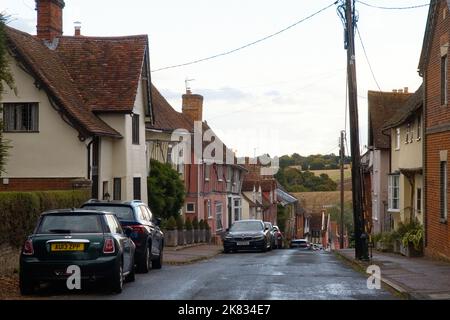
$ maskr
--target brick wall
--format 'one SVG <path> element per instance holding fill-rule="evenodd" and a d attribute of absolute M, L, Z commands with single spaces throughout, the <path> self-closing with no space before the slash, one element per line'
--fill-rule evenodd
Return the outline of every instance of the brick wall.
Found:
<path fill-rule="evenodd" d="M 440 180 L 440 150 L 450 150 L 450 131 L 446 131 L 438 133 L 426 134 L 425 147 L 426 153 L 425 158 L 425 216 L 426 234 L 427 240 L 425 250 L 426 255 L 439 258 L 450 259 L 450 234 L 448 224 L 440 223 L 440 196 L 439 192 Z M 441 105 L 441 48 L 449 42 L 450 18 L 446 1 L 439 1 L 435 17 L 434 33 L 431 37 L 431 49 L 429 53 L 428 63 L 425 67 L 425 76 L 426 84 L 425 98 L 426 102 L 425 115 L 425 126 L 427 130 L 437 126 L 450 125 L 450 105 Z M 450 52 L 446 48 L 448 56 Z M 444 9 L 446 11 L 444 20 Z"/>
<path fill-rule="evenodd" d="M 80 180 L 73 178 L 9 178 L 8 184 L 4 184 L 3 179 L 0 178 L 0 191 L 35 191 L 58 190 L 72 190 L 74 183 L 76 183 Z"/>

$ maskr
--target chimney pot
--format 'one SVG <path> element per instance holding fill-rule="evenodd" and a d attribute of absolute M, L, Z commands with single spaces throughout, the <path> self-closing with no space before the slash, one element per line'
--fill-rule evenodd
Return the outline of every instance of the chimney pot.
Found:
<path fill-rule="evenodd" d="M 409 93 L 409 88 L 408 87 L 404 87 L 404 93 Z"/>
<path fill-rule="evenodd" d="M 75 22 L 74 23 L 74 27 L 75 31 L 74 35 L 77 36 L 81 36 L 81 22 L 77 21 Z"/>

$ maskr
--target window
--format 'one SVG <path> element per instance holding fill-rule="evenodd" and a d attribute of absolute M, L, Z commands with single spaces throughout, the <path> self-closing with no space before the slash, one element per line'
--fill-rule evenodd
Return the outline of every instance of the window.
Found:
<path fill-rule="evenodd" d="M 448 57 L 449 56 L 445 55 L 441 57 L 441 105 L 447 105 L 448 101 Z"/>
<path fill-rule="evenodd" d="M 140 144 L 139 123 L 139 115 L 137 114 L 133 114 L 132 119 L 132 143 L 138 145 Z"/>
<path fill-rule="evenodd" d="M 237 221 L 241 219 L 241 199 L 235 199 L 234 202 L 234 221 Z"/>
<path fill-rule="evenodd" d="M 217 168 L 218 181 L 223 181 L 223 167 L 222 165 L 218 165 Z"/>
<path fill-rule="evenodd" d="M 447 173 L 447 161 L 441 161 L 440 164 L 440 216 L 441 222 L 446 222 L 447 220 L 448 215 L 447 200 L 448 200 L 447 195 L 448 190 Z"/>
<path fill-rule="evenodd" d="M 399 211 L 399 180 L 400 176 L 398 175 L 390 175 L 389 177 L 388 192 L 388 209 L 391 211 Z"/>
<path fill-rule="evenodd" d="M 195 203 L 187 203 L 186 206 L 186 212 L 192 213 L 195 212 Z"/>
<path fill-rule="evenodd" d="M 147 211 L 145 206 L 139 206 L 138 208 L 139 210 L 137 211 L 141 214 L 139 214 L 141 220 L 147 221 L 151 221 L 148 211 Z"/>
<path fill-rule="evenodd" d="M 218 202 L 215 204 L 216 214 L 216 230 L 218 231 L 222 230 L 223 226 L 222 221 L 222 203 Z"/>
<path fill-rule="evenodd" d="M 121 200 L 121 178 L 114 178 L 113 189 L 113 200 Z"/>
<path fill-rule="evenodd" d="M 226 178 L 227 182 L 231 182 L 232 174 L 232 170 L 231 166 L 228 166 L 227 169 L 227 176 Z"/>
<path fill-rule="evenodd" d="M 400 128 L 396 128 L 396 137 L 395 150 L 399 150 L 400 148 L 400 132 L 401 134 Z"/>
<path fill-rule="evenodd" d="M 210 179 L 211 165 L 209 164 L 205 164 L 204 168 L 205 172 L 204 173 L 205 181 L 209 181 Z"/>
<path fill-rule="evenodd" d="M 123 233 L 122 229 L 120 225 L 117 221 L 114 215 L 106 215 L 105 218 L 106 216 L 107 223 L 111 233 L 121 234 Z"/>
<path fill-rule="evenodd" d="M 103 200 L 110 200 L 109 187 L 109 182 L 107 181 L 103 181 Z"/>
<path fill-rule="evenodd" d="M 133 180 L 133 199 L 136 200 L 141 200 L 141 178 L 139 177 L 134 177 Z"/>
<path fill-rule="evenodd" d="M 417 188 L 416 195 L 416 211 L 417 213 L 421 213 L 422 209 L 422 190 L 421 188 Z"/>
<path fill-rule="evenodd" d="M 38 125 L 38 103 L 5 103 L 3 106 L 3 112 L 4 132 L 36 132 L 39 130 Z"/>
<path fill-rule="evenodd" d="M 410 124 L 408 123 L 406 128 L 405 143 L 406 144 L 410 143 L 409 142 L 410 136 Z"/>
<path fill-rule="evenodd" d="M 422 118 L 420 113 L 417 118 L 417 140 L 420 140 L 421 138 L 422 122 Z"/>
<path fill-rule="evenodd" d="M 208 218 L 211 218 L 212 216 L 211 204 L 211 200 L 207 200 L 207 212 Z"/>

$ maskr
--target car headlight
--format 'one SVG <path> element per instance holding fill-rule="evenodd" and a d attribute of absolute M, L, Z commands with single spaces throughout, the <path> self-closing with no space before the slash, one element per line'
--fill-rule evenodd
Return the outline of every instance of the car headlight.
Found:
<path fill-rule="evenodd" d="M 234 238 L 230 235 L 227 235 L 226 234 L 225 239 L 230 240 Z"/>

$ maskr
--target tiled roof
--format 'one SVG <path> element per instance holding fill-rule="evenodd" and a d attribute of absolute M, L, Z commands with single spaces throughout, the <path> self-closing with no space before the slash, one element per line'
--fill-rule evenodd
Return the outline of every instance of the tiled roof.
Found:
<path fill-rule="evenodd" d="M 174 110 L 153 84 L 152 84 L 151 88 L 152 102 L 154 117 L 154 125 L 147 124 L 147 128 L 160 129 L 160 130 L 171 131 L 178 129 L 185 129 L 192 133 L 193 133 L 193 122 L 183 114 Z"/>
<path fill-rule="evenodd" d="M 383 127 L 383 130 L 395 127 L 403 123 L 419 109 L 423 106 L 423 85 L 421 85 L 417 91 L 407 100 L 403 107 L 398 110 L 391 119 L 387 121 Z"/>
<path fill-rule="evenodd" d="M 73 125 L 84 135 L 103 135 L 121 137 L 119 133 L 96 116 L 93 112 L 131 112 L 134 106 L 138 84 L 148 42 L 146 36 L 139 36 L 108 38 L 78 37 L 61 37 L 56 40 L 54 50 L 48 47 L 37 37 L 6 26 L 5 30 L 9 46 L 15 56 L 38 81 Z"/>
<path fill-rule="evenodd" d="M 373 146 L 379 149 L 388 149 L 390 146 L 390 136 L 382 134 L 382 129 L 385 123 L 392 118 L 395 114 L 404 104 L 412 94 L 408 93 L 386 92 L 372 91 L 368 91 L 368 103 L 369 123 L 368 146 Z"/>
<path fill-rule="evenodd" d="M 145 56 L 148 40 L 146 34 L 137 36 L 117 37 L 86 37 L 82 36 L 68 37 L 61 37 L 55 51 L 57 52 L 70 74 L 82 97 L 84 102 L 92 111 L 107 112 L 131 112 L 133 109 Z"/>

